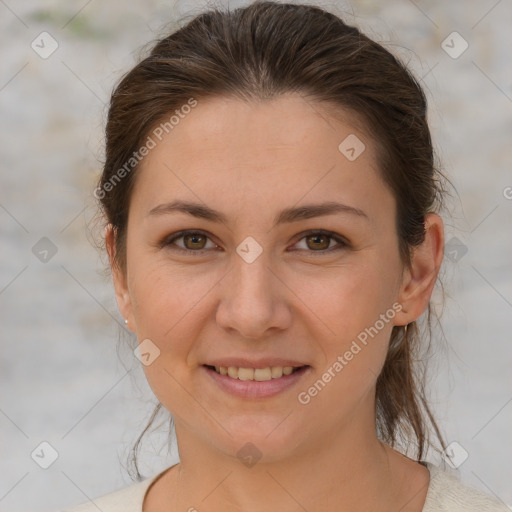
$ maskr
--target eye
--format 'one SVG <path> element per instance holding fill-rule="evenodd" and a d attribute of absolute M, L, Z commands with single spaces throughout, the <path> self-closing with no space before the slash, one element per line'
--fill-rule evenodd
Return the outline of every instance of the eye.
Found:
<path fill-rule="evenodd" d="M 177 250 L 186 252 L 190 254 L 199 255 L 208 249 L 207 242 L 209 239 L 213 246 L 212 248 L 219 248 L 216 244 L 212 242 L 207 234 L 201 231 L 195 230 L 189 230 L 176 233 L 165 239 L 161 242 L 161 247 L 167 247 L 173 250 Z M 299 250 L 304 250 L 308 252 L 326 253 L 343 249 L 349 247 L 349 243 L 342 237 L 334 233 L 324 230 L 308 231 L 302 234 L 302 238 L 295 245 L 305 239 L 306 248 L 299 248 Z M 182 239 L 184 247 L 179 246 L 175 242 Z M 330 245 L 333 241 L 337 242 L 337 246 Z"/>
<path fill-rule="evenodd" d="M 171 238 L 167 238 L 162 242 L 162 246 L 170 246 L 170 248 L 184 251 L 188 253 L 196 254 L 201 254 L 206 248 L 206 241 L 210 239 L 206 234 L 200 231 L 191 231 L 184 231 L 171 235 Z M 171 247 L 175 245 L 175 241 L 182 239 L 185 247 L 175 246 L 177 247 Z M 214 247 L 218 247 L 217 245 L 212 242 Z"/>
<path fill-rule="evenodd" d="M 299 241 L 305 240 L 306 249 L 298 249 L 301 250 L 305 250 L 309 252 L 325 253 L 340 250 L 348 247 L 349 245 L 347 241 L 343 237 L 331 232 L 323 230 L 317 230 L 315 231 L 311 231 L 303 234 L 303 236 Z M 337 241 L 337 245 L 332 246 L 330 242 Z"/>

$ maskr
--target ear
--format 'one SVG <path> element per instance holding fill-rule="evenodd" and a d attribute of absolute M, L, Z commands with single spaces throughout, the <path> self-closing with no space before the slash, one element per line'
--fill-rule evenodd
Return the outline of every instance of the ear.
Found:
<path fill-rule="evenodd" d="M 442 219 L 436 214 L 431 213 L 425 216 L 425 238 L 422 244 L 413 249 L 410 268 L 405 268 L 399 294 L 398 301 L 403 308 L 395 317 L 395 325 L 406 325 L 420 317 L 428 306 L 443 258 L 444 248 L 444 232 Z"/>
<path fill-rule="evenodd" d="M 121 313 L 123 318 L 128 320 L 126 327 L 131 330 L 134 326 L 132 306 L 127 284 L 127 277 L 126 272 L 121 269 L 115 259 L 116 251 L 116 234 L 112 225 L 108 224 L 105 231 L 105 244 L 107 249 L 114 285 L 118 307 Z"/>

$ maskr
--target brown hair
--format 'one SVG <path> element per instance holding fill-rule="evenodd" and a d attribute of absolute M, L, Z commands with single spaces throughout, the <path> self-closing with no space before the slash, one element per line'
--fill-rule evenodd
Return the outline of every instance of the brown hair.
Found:
<path fill-rule="evenodd" d="M 129 204 L 137 166 L 127 170 L 118 181 L 113 178 L 145 141 L 151 130 L 192 98 L 199 101 L 207 97 L 229 95 L 246 101 L 271 99 L 292 91 L 329 106 L 333 116 L 345 111 L 355 114 L 370 135 L 376 147 L 380 172 L 395 197 L 397 208 L 396 222 L 400 254 L 404 265 L 410 264 L 410 250 L 422 242 L 425 234 L 424 216 L 441 208 L 444 177 L 437 167 L 427 120 L 427 101 L 421 86 L 404 64 L 387 50 L 335 15 L 315 6 L 256 1 L 247 7 L 229 11 L 214 9 L 196 16 L 184 26 L 157 42 L 146 57 L 124 76 L 112 94 L 106 129 L 106 160 L 98 188 L 102 208 L 107 220 L 114 228 L 116 236 L 116 263 L 124 270 L 126 262 L 125 243 Z M 422 459 L 429 441 L 429 421 L 443 449 L 445 444 L 429 408 L 424 389 L 425 376 L 419 373 L 415 358 L 421 346 L 419 328 L 414 321 L 406 328 L 397 326 L 393 328 L 385 364 L 376 384 L 377 433 L 381 440 L 393 446 L 400 440 L 417 444 L 417 459 Z M 142 433 L 132 451 L 137 477 L 141 478 L 137 465 L 137 446 L 161 407 L 158 403 L 149 424 Z M 431 308 L 427 313 L 427 333 L 430 347 L 431 329 Z"/>

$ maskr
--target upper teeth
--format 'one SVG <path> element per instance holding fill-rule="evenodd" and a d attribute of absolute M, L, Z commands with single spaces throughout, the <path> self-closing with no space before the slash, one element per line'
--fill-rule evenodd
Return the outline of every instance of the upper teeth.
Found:
<path fill-rule="evenodd" d="M 215 366 L 216 372 L 222 375 L 226 375 L 232 378 L 246 381 L 248 380 L 265 381 L 281 377 L 284 375 L 290 375 L 293 371 L 295 367 L 289 366 L 284 367 L 280 366 L 261 368 L 252 368 Z"/>

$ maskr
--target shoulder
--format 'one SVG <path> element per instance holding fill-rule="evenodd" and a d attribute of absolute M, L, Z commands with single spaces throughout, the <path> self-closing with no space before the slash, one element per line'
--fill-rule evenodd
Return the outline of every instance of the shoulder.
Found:
<path fill-rule="evenodd" d="M 474 488 L 465 485 L 454 475 L 428 462 L 424 462 L 430 473 L 430 481 L 423 510 L 421 512 L 510 512 L 509 508 L 498 499 Z"/>
<path fill-rule="evenodd" d="M 59 512 L 98 512 L 99 509 L 103 512 L 142 512 L 144 498 L 149 487 L 154 481 L 168 469 L 165 470 L 151 477 L 127 486 L 123 488 L 73 507 L 60 510 Z"/>

